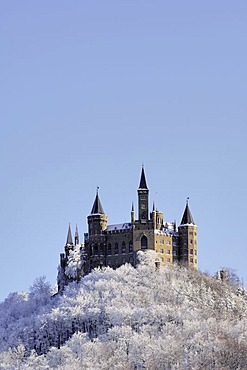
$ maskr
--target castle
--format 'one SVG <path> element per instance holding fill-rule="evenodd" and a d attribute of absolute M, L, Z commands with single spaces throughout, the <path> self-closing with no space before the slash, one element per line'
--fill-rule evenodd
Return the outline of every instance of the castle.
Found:
<path fill-rule="evenodd" d="M 58 277 L 58 290 L 62 290 L 69 281 L 78 280 L 93 269 L 97 267 L 109 266 L 113 268 L 117 268 L 123 264 L 129 263 L 135 266 L 137 262 L 136 257 L 137 251 L 151 249 L 157 253 L 157 262 L 163 264 L 170 264 L 177 263 L 182 264 L 197 270 L 198 263 L 197 254 L 198 250 L 197 243 L 197 227 L 192 216 L 187 199 L 185 208 L 180 225 L 177 227 L 175 222 L 164 222 L 163 217 L 163 213 L 157 210 L 154 205 L 152 210 L 149 214 L 149 190 L 147 184 L 144 168 L 142 167 L 139 187 L 137 191 L 138 193 L 138 217 L 136 218 L 133 203 L 131 213 L 130 222 L 113 225 L 107 225 L 107 216 L 104 211 L 101 203 L 97 189 L 96 197 L 90 214 L 87 218 L 88 222 L 88 232 L 84 234 L 84 243 L 80 244 L 77 226 L 74 241 L 73 240 L 70 225 L 69 227 L 65 249 L 65 253 L 60 254 L 60 265 Z M 79 262 L 76 275 L 70 276 L 65 272 L 70 262 L 70 253 L 76 249 L 79 245 Z"/>

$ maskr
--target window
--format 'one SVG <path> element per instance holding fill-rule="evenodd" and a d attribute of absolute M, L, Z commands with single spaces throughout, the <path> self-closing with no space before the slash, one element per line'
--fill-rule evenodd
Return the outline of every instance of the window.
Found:
<path fill-rule="evenodd" d="M 191 238 L 190 240 L 190 244 L 193 244 L 193 240 Z"/>
<path fill-rule="evenodd" d="M 190 263 L 193 263 L 193 258 L 190 258 Z"/>
<path fill-rule="evenodd" d="M 97 255 L 98 255 L 98 246 L 97 242 L 94 246 L 94 254 Z"/>
<path fill-rule="evenodd" d="M 164 253 L 164 249 L 160 249 L 160 253 Z"/>
<path fill-rule="evenodd" d="M 170 258 L 167 258 L 167 263 L 170 263 Z"/>
<path fill-rule="evenodd" d="M 108 249 L 107 254 L 110 255 L 111 255 L 112 251 L 111 250 L 111 243 L 108 244 Z"/>
<path fill-rule="evenodd" d="M 129 243 L 129 253 L 133 253 L 133 244 L 131 240 Z"/>
<path fill-rule="evenodd" d="M 104 253 L 104 247 L 102 242 L 100 245 L 100 255 L 103 255 Z"/>
<path fill-rule="evenodd" d="M 115 257 L 115 265 L 118 265 L 118 257 Z"/>
<path fill-rule="evenodd" d="M 160 240 L 160 244 L 164 244 L 164 240 L 162 240 L 164 239 Z"/>
<path fill-rule="evenodd" d="M 115 254 L 118 254 L 118 243 L 116 241 L 115 246 Z"/>
<path fill-rule="evenodd" d="M 170 250 L 167 250 L 167 254 L 170 255 Z"/>
<path fill-rule="evenodd" d="M 195 250 L 194 253 L 197 257 L 197 250 Z"/>
<path fill-rule="evenodd" d="M 126 257 L 124 257 L 123 256 L 122 261 L 123 264 L 126 263 Z"/>
<path fill-rule="evenodd" d="M 123 240 L 122 245 L 122 254 L 125 254 L 126 252 L 126 244 Z"/>
<path fill-rule="evenodd" d="M 148 245 L 147 238 L 144 234 L 141 239 L 141 249 L 143 250 L 147 249 Z"/>
<path fill-rule="evenodd" d="M 190 255 L 193 255 L 193 249 L 190 249 Z"/>

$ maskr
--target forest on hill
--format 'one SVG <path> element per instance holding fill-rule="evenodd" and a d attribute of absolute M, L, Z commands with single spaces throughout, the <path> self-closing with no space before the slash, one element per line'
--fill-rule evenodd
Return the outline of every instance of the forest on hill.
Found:
<path fill-rule="evenodd" d="M 100 370 L 118 369 L 124 370 L 139 369 L 158 370 L 166 369 L 217 370 L 247 369 L 247 296 L 243 289 L 238 289 L 233 285 L 210 277 L 205 274 L 174 265 L 155 268 L 152 254 L 144 254 L 140 251 L 140 263 L 136 269 L 127 263 L 115 270 L 109 268 L 97 269 L 83 278 L 79 283 L 73 282 L 68 285 L 63 294 L 53 295 L 49 284 L 42 277 L 36 280 L 28 293 L 20 292 L 10 294 L 0 305 L 0 370 L 44 370 L 48 369 L 67 370 L 77 370 L 81 369 Z"/>

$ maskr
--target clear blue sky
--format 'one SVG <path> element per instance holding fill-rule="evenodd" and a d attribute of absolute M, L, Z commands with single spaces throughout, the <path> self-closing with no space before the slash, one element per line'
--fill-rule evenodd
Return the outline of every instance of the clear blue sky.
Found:
<path fill-rule="evenodd" d="M 73 231 L 77 222 L 81 238 L 86 231 L 86 217 L 90 212 L 95 195 L 96 186 L 100 186 L 100 197 L 110 224 L 130 220 L 131 201 L 136 202 L 141 166 L 144 162 L 150 193 L 150 205 L 153 199 L 168 221 L 181 220 L 186 198 L 190 196 L 190 207 L 199 229 L 199 268 L 213 273 L 222 266 L 228 266 L 237 270 L 238 275 L 247 283 L 246 191 L 247 187 L 246 161 L 247 107 L 247 5 L 246 0 L 232 1 L 145 1 L 24 1 L 2 1 L 0 8 L 0 97 L 1 101 L 0 118 L 1 129 L 0 168 L 1 183 L 0 202 L 1 253 L 0 264 L 0 301 L 13 291 L 27 290 L 37 276 L 44 275 L 55 286 L 59 254 L 63 252 L 69 221 Z"/>

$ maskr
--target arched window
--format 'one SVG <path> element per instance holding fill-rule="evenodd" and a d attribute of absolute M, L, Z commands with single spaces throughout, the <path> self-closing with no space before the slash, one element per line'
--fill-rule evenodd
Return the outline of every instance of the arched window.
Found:
<path fill-rule="evenodd" d="M 104 247 L 102 242 L 100 245 L 100 255 L 103 255 L 104 253 Z"/>
<path fill-rule="evenodd" d="M 98 245 L 97 242 L 94 246 L 94 255 L 98 255 Z"/>
<path fill-rule="evenodd" d="M 147 249 L 148 245 L 148 243 L 147 238 L 144 234 L 141 239 L 141 249 L 143 250 Z"/>
<path fill-rule="evenodd" d="M 126 252 L 126 244 L 123 240 L 122 245 L 122 254 L 125 254 Z"/>
<path fill-rule="evenodd" d="M 108 253 L 107 251 L 108 255 L 111 255 L 112 251 L 111 253 L 111 243 L 109 243 L 108 246 Z"/>
<path fill-rule="evenodd" d="M 116 241 L 115 246 L 115 254 L 118 254 L 118 243 Z"/>
<path fill-rule="evenodd" d="M 131 240 L 129 243 L 129 253 L 133 253 L 133 243 Z"/>

